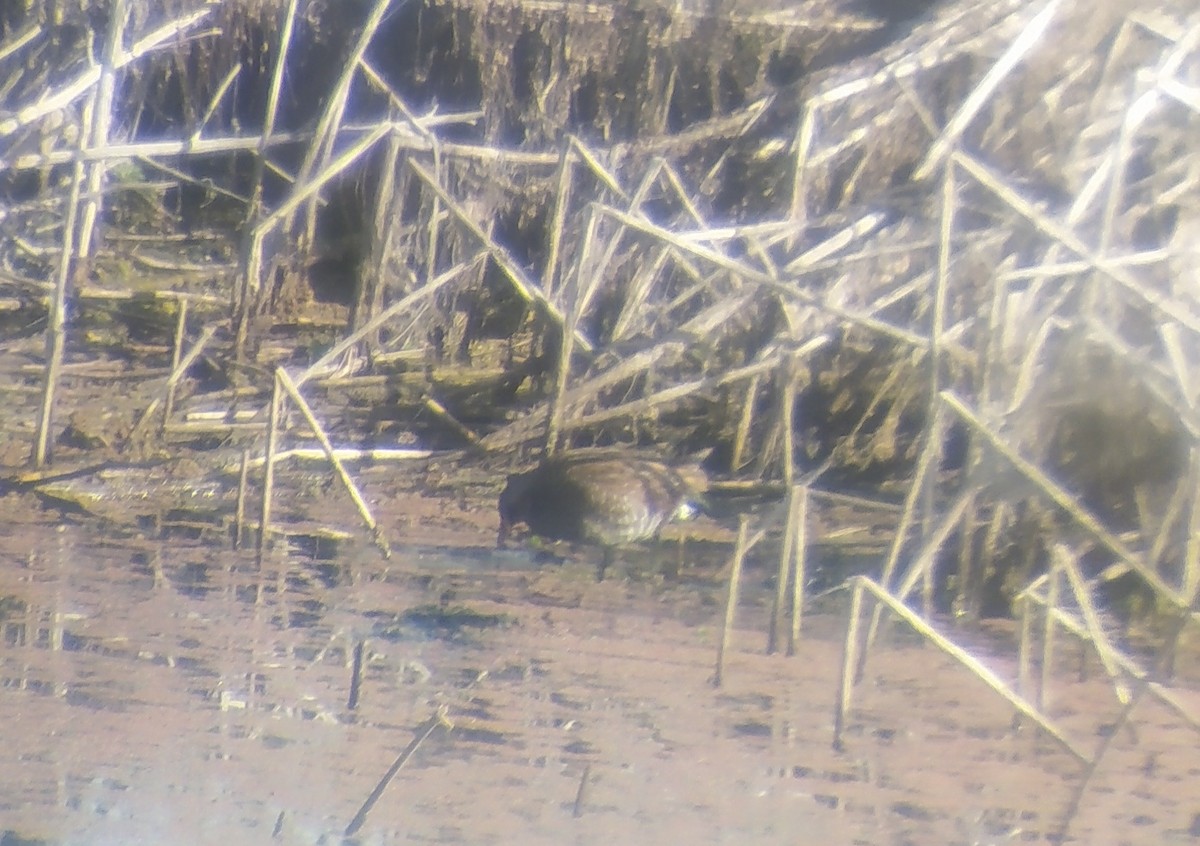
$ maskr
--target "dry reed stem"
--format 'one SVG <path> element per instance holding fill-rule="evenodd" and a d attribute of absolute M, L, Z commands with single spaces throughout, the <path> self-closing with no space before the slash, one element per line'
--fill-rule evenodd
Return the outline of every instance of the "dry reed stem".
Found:
<path fill-rule="evenodd" d="M 906 599 L 919 580 L 925 585 L 932 581 L 931 577 L 938 553 L 962 520 L 974 498 L 974 490 L 968 489 L 960 492 L 941 517 L 935 529 L 927 533 L 925 541 L 906 574 L 894 592 L 902 601 Z M 923 601 L 923 607 L 928 617 L 933 615 L 926 596 Z"/>
<path fill-rule="evenodd" d="M 592 281 L 593 285 L 606 275 L 625 232 L 625 227 L 620 225 L 607 239 L 607 243 L 599 259 L 594 263 L 588 261 L 595 251 L 593 245 L 598 229 L 598 222 L 595 204 L 589 204 L 587 214 L 587 222 L 584 228 L 583 246 L 577 266 L 577 279 L 582 279 L 585 275 Z M 661 170 L 661 166 L 656 163 L 650 170 L 645 173 L 639 185 L 628 202 L 629 212 L 643 218 L 641 207 Z M 585 313 L 590 295 L 583 300 L 578 310 L 579 314 Z M 629 311 L 629 296 L 621 311 Z"/>
<path fill-rule="evenodd" d="M 672 231 L 640 219 L 608 206 L 600 205 L 600 209 L 608 216 L 625 225 L 668 244 L 682 252 L 706 261 L 731 273 L 740 281 L 759 284 L 788 300 L 813 307 L 836 318 L 915 347 L 925 348 L 929 345 L 927 337 L 864 314 L 832 304 L 819 296 L 810 294 L 792 284 L 779 282 L 769 274 L 737 261 L 724 254 L 677 237 Z M 852 228 L 831 238 L 834 245 L 845 246 L 857 228 Z M 867 215 L 860 222 L 863 227 L 875 226 L 878 221 L 875 216 Z M 822 258 L 829 254 L 820 244 L 811 253 Z M 952 348 L 957 357 L 969 358 L 967 351 Z"/>
<path fill-rule="evenodd" d="M 234 549 L 240 549 L 243 541 L 245 526 L 245 513 L 247 500 L 248 488 L 250 451 L 243 448 L 240 461 L 235 512 L 234 535 L 232 544 Z"/>
<path fill-rule="evenodd" d="M 457 451 L 438 452 L 433 450 L 401 448 L 381 448 L 363 449 L 343 447 L 333 449 L 333 455 L 342 462 L 357 461 L 368 461 L 372 463 L 413 461 L 427 459 L 437 455 L 458 455 Z M 328 461 L 329 453 L 322 448 L 304 447 L 295 447 L 283 450 L 276 450 L 274 462 L 279 463 L 287 460 L 302 461 Z M 265 461 L 264 457 L 249 458 L 249 468 L 254 469 L 260 467 Z M 221 469 L 228 474 L 236 470 L 236 466 L 227 466 Z M 261 424 L 255 424 L 260 430 Z"/>
<path fill-rule="evenodd" d="M 1030 698 L 1033 692 L 1032 669 L 1033 623 L 1034 614 L 1032 608 L 1033 600 L 1028 597 L 1028 587 L 1014 601 L 1014 606 L 1019 608 L 1019 635 L 1017 663 L 1018 667 L 1017 692 L 1026 698 Z"/>
<path fill-rule="evenodd" d="M 32 456 L 35 467 L 43 467 L 50 458 L 50 433 L 53 423 L 53 413 L 58 382 L 60 376 L 65 348 L 66 324 L 66 304 L 74 262 L 79 202 L 84 175 L 84 165 L 77 161 L 67 201 L 67 211 L 63 229 L 63 244 L 55 279 L 55 290 L 50 304 L 46 334 L 47 340 L 46 369 L 43 378 L 43 393 Z"/>
<path fill-rule="evenodd" d="M 0 62 L 19 51 L 34 39 L 42 32 L 41 24 L 35 23 L 27 27 L 19 33 L 8 37 L 0 46 Z"/>
<path fill-rule="evenodd" d="M 554 297 L 558 286 L 561 245 L 574 177 L 574 168 L 575 160 L 571 148 L 568 146 L 563 149 L 559 164 L 553 211 L 551 216 L 550 233 L 545 264 L 545 270 L 542 288 L 548 298 Z"/>
<path fill-rule="evenodd" d="M 309 146 L 296 176 L 297 185 L 308 181 L 313 173 L 327 166 L 339 135 L 343 117 L 347 107 L 350 88 L 360 63 L 390 4 L 390 0 L 376 0 L 348 58 L 344 62 L 341 73 L 329 91 L 325 109 L 318 121 L 312 142 Z M 315 236 L 317 204 L 315 196 L 308 201 L 305 228 L 305 241 L 311 245 Z"/>
<path fill-rule="evenodd" d="M 781 458 L 784 484 L 790 489 L 794 483 L 795 473 L 795 455 L 794 410 L 796 399 L 798 375 L 794 355 L 784 356 L 777 371 L 777 378 L 783 381 L 779 423 L 782 429 L 783 445 Z"/>
<path fill-rule="evenodd" d="M 1061 827 L 1056 833 L 1054 842 L 1061 843 L 1067 842 L 1071 824 L 1093 779 L 1115 738 L 1119 736 L 1131 717 L 1133 712 L 1144 696 L 1152 692 L 1153 684 L 1147 676 L 1140 680 L 1129 701 L 1123 708 L 1102 738 L 1071 799 Z M 1197 594 L 1190 594 L 1187 606 L 1175 618 L 1171 629 L 1164 638 L 1164 644 L 1157 657 L 1160 668 L 1173 665 L 1180 638 L 1190 619 L 1198 611 L 1197 603 L 1200 598 Z"/>
<path fill-rule="evenodd" d="M 345 352 L 369 334 L 373 332 L 397 315 L 406 311 L 415 304 L 431 296 L 444 286 L 458 278 L 462 273 L 475 269 L 485 256 L 481 251 L 471 258 L 462 262 L 391 305 L 383 311 L 336 344 L 316 361 L 293 379 L 298 388 L 310 380 L 332 370 L 332 364 Z"/>
<path fill-rule="evenodd" d="M 212 118 L 216 113 L 220 105 L 242 71 L 242 64 L 236 64 L 230 68 L 226 74 L 213 90 L 208 106 L 198 121 L 192 134 L 189 138 L 190 141 L 199 141 L 202 137 L 203 132 Z"/>
<path fill-rule="evenodd" d="M 743 457 L 746 451 L 746 446 L 753 420 L 754 406 L 757 396 L 762 375 L 755 374 L 748 382 L 742 411 L 736 431 L 732 449 L 730 468 L 733 474 L 739 472 L 743 464 Z"/>
<path fill-rule="evenodd" d="M 34 466 L 43 466 L 50 457 L 50 434 L 66 339 L 66 303 L 73 277 L 82 279 L 92 250 L 91 241 L 102 195 L 101 191 L 107 170 L 104 160 L 85 165 L 77 163 L 74 170 L 54 299 L 51 306 L 47 332 L 47 350 L 43 397 L 33 452 Z M 127 0 L 113 0 L 103 61 L 97 69 L 97 83 L 83 112 L 83 132 L 79 148 L 107 145 L 113 118 L 115 77 L 122 52 L 122 39 L 128 13 Z M 0 123 L 0 136 L 6 134 Z"/>
<path fill-rule="evenodd" d="M 172 38 L 180 36 L 189 28 L 210 15 L 215 9 L 215 5 L 207 5 L 203 8 L 177 18 L 155 29 L 137 41 L 126 52 L 119 44 L 111 62 L 104 65 L 93 65 L 66 84 L 53 91 L 46 92 L 33 104 L 14 110 L 8 118 L 0 121 L 0 138 L 9 135 L 54 111 L 64 108 L 99 82 L 104 71 L 115 73 Z"/>
<path fill-rule="evenodd" d="M 701 337 L 713 331 L 734 314 L 751 303 L 751 295 L 718 301 L 665 338 L 647 349 L 624 358 L 615 366 L 567 390 L 563 397 L 564 413 L 571 419 L 583 404 L 600 394 L 605 388 L 643 372 L 669 353 L 682 351 L 693 337 Z M 548 417 L 550 404 L 542 403 L 512 423 L 484 437 L 481 442 L 489 450 L 505 449 L 538 436 Z M 760 370 L 770 369 L 767 365 Z"/>
<path fill-rule="evenodd" d="M 397 198 L 397 170 L 401 152 L 398 136 L 394 133 L 389 135 L 373 200 L 371 238 L 365 263 L 368 269 L 360 278 L 357 294 L 352 311 L 352 334 L 356 332 L 378 312 L 386 289 L 389 272 L 389 261 L 397 231 L 395 223 L 402 201 Z M 371 340 L 377 342 L 380 336 L 376 335 Z M 377 343 L 369 343 L 373 348 Z"/>
<path fill-rule="evenodd" d="M 903 504 L 900 518 L 880 578 L 881 586 L 889 590 L 902 552 L 915 519 L 918 500 L 925 488 L 930 472 L 941 453 L 945 424 L 945 413 L 939 404 L 926 432 L 924 444 L 917 463 L 915 471 Z M 876 608 L 873 612 L 866 642 L 868 648 L 874 643 L 880 619 L 880 609 Z"/>
<path fill-rule="evenodd" d="M 288 199 L 261 220 L 255 228 L 255 233 L 261 237 L 291 216 L 298 207 L 320 191 L 325 185 L 345 172 L 370 150 L 390 130 L 385 126 L 377 128 L 343 151 L 331 160 L 306 183 L 296 185 Z"/>
<path fill-rule="evenodd" d="M 504 273 L 514 288 L 526 301 L 538 305 L 559 327 L 565 327 L 565 316 L 528 277 L 506 249 L 494 241 L 470 216 L 429 171 L 413 160 L 407 164 L 435 194 L 465 229 L 480 243 Z M 590 353 L 593 349 L 592 342 L 577 332 L 574 341 L 582 350 Z"/>
<path fill-rule="evenodd" d="M 582 161 L 604 185 L 611 192 L 621 199 L 629 199 L 621 185 L 619 179 L 604 166 L 597 154 L 580 139 L 573 135 L 568 138 L 569 145 L 580 157 Z"/>
<path fill-rule="evenodd" d="M 474 448 L 480 445 L 480 437 L 472 430 L 452 415 L 443 404 L 431 397 L 426 397 L 422 404 L 425 409 L 442 421 Z"/>
<path fill-rule="evenodd" d="M 782 618 L 786 602 L 788 584 L 793 572 L 793 557 L 797 527 L 793 512 L 798 490 L 797 486 L 791 485 L 787 491 L 785 528 L 781 545 L 775 594 L 771 609 L 766 650 L 767 654 L 775 653 L 781 640 L 781 633 Z"/>
<path fill-rule="evenodd" d="M 218 329 L 218 325 L 213 324 L 205 327 L 196 341 L 189 349 L 173 366 L 163 387 L 163 394 L 151 400 L 126 439 L 126 445 L 130 445 L 145 428 L 161 402 L 168 405 L 164 411 L 163 429 L 167 425 L 170 413 L 169 400 L 173 395 L 176 387 L 186 374 L 188 370 L 203 351 Z"/>
<path fill-rule="evenodd" d="M 585 766 L 581 776 L 572 810 L 572 816 L 579 819 L 582 815 L 587 795 L 587 788 L 589 784 L 591 772 L 591 764 Z"/>
<path fill-rule="evenodd" d="M 1128 676 L 1140 682 L 1148 682 L 1148 693 L 1166 706 L 1194 730 L 1200 733 L 1200 714 L 1193 713 L 1188 702 L 1176 696 L 1171 687 L 1152 680 L 1156 673 L 1143 667 L 1137 659 L 1110 644 L 1106 647 L 1110 659 Z M 1058 625 L 1080 639 L 1086 641 L 1090 639 L 1090 632 L 1087 625 L 1070 612 L 1060 607 L 1051 608 L 1046 599 L 1037 590 L 1035 586 L 1045 586 L 1045 581 L 1043 576 L 1035 584 L 1026 588 L 1017 599 L 1023 603 L 1037 605 L 1053 616 Z M 1032 611 L 1029 615 L 1032 630 Z"/>
<path fill-rule="evenodd" d="M 352 711 L 357 710 L 362 691 L 364 675 L 364 656 L 366 644 L 364 640 L 358 639 L 355 643 L 353 650 L 350 676 L 351 680 L 349 693 L 347 701 L 347 710 Z"/>
<path fill-rule="evenodd" d="M 273 388 L 270 400 L 267 424 L 267 442 L 264 456 L 262 492 L 259 527 L 259 534 L 256 547 L 257 564 L 261 569 L 264 556 L 269 544 L 270 522 L 273 496 L 274 476 L 274 467 L 278 442 L 278 433 L 282 406 L 281 385 L 277 372 L 273 380 Z"/>
<path fill-rule="evenodd" d="M 959 140 L 980 111 L 1022 59 L 1026 57 L 1039 42 L 1062 4 L 1061 0 L 1049 0 L 1010 43 L 1006 49 L 960 105 L 955 113 L 947 123 L 942 133 L 929 148 L 923 161 L 917 168 L 912 178 L 917 182 L 925 180 L 943 161 L 951 148 L 957 147 Z"/>
<path fill-rule="evenodd" d="M 339 458 L 322 426 L 295 384 L 282 366 L 276 369 L 276 379 L 290 397 L 314 433 L 337 477 L 346 491 L 384 558 L 390 558 L 391 552 L 389 545 L 356 484 Z"/>
<path fill-rule="evenodd" d="M 1039 468 L 1019 455 L 1016 450 L 982 421 L 952 391 L 943 391 L 940 395 L 944 403 L 975 432 L 982 436 L 994 451 L 1003 457 L 1077 523 L 1143 578 L 1147 585 L 1177 608 L 1186 606 L 1179 592 L 1167 584 L 1158 573 L 1153 570 L 1071 495 L 1052 480 Z"/>
<path fill-rule="evenodd" d="M 567 300 L 566 323 L 560 335 L 560 346 L 555 377 L 555 384 L 548 416 L 544 453 L 551 456 L 557 451 L 563 412 L 563 400 L 571 369 L 575 335 L 586 294 L 580 290 L 583 275 L 590 272 L 590 259 L 596 234 L 597 219 L 593 208 L 589 208 L 588 220 L 585 226 L 577 272 L 567 290 Z"/>
<path fill-rule="evenodd" d="M 1039 709 L 1044 709 L 1050 702 L 1050 685 L 1054 675 L 1054 663 L 1056 635 L 1055 612 L 1059 607 L 1061 561 L 1051 558 L 1049 570 L 1046 575 L 1047 591 L 1043 624 L 1040 684 L 1037 693 L 1036 702 Z"/>
<path fill-rule="evenodd" d="M 34 170 L 78 160 L 86 162 L 105 160 L 153 159 L 181 157 L 210 157 L 218 153 L 233 153 L 257 150 L 260 146 L 271 147 L 293 144 L 309 137 L 304 133 L 283 132 L 267 135 L 214 137 L 199 139 L 142 141 L 115 143 L 80 151 L 66 150 L 21 154 L 9 159 L 0 157 L 0 169 L 17 171 Z M 236 196 L 213 185 L 213 190 L 232 196 Z M 154 162 L 156 167 L 162 167 L 162 163 Z"/>
<path fill-rule="evenodd" d="M 614 341 L 626 340 L 638 329 L 636 322 L 640 317 L 642 324 L 646 322 L 646 313 L 651 307 L 647 300 L 655 282 L 671 256 L 669 249 L 664 247 L 658 249 L 654 259 L 649 262 L 644 262 L 637 270 L 630 284 L 628 292 L 620 314 L 613 325 L 612 336 Z"/>
<path fill-rule="evenodd" d="M 1040 211 L 1034 203 L 1022 197 L 997 174 L 969 155 L 958 151 L 952 154 L 952 160 L 1018 214 L 1023 217 L 1051 241 L 1056 241 L 1088 263 L 1090 267 L 1116 282 L 1160 316 L 1174 321 L 1200 335 L 1200 315 L 1191 314 L 1183 304 L 1146 286 L 1122 268 L 1114 265 L 1095 253 L 1078 235 Z"/>
<path fill-rule="evenodd" d="M 863 650 L 864 656 L 861 660 L 858 654 L 859 644 L 859 635 L 865 586 L 861 579 L 854 579 L 848 616 L 847 629 L 843 647 L 842 665 L 835 702 L 833 738 L 832 744 L 834 749 L 840 751 L 845 750 L 842 738 L 846 723 L 846 718 L 852 705 L 853 692 L 855 684 L 861 677 L 862 669 L 865 664 L 865 644 Z"/>
<path fill-rule="evenodd" d="M 1072 742 L 1041 710 L 1012 690 L 1008 684 L 968 652 L 942 635 L 904 604 L 902 600 L 889 593 L 866 576 L 855 576 L 852 580 L 855 584 L 856 590 L 860 586 L 868 591 L 880 602 L 928 641 L 965 667 L 976 677 L 1004 699 L 1021 714 L 1034 722 L 1078 761 L 1086 766 L 1092 760 Z"/>
<path fill-rule="evenodd" d="M 1065 574 L 1075 600 L 1078 605 L 1088 633 L 1088 638 L 1094 646 L 1103 667 L 1113 685 L 1118 701 L 1126 705 L 1130 697 L 1129 690 L 1121 678 L 1113 654 L 1114 649 L 1101 623 L 1100 617 L 1088 589 L 1080 572 L 1076 555 L 1065 544 L 1055 544 L 1051 554 L 1057 560 L 1058 568 Z"/>
<path fill-rule="evenodd" d="M 357 833 L 365 822 L 368 814 L 381 797 L 388 784 L 435 730 L 441 727 L 449 731 L 453 729 L 453 723 L 446 717 L 447 709 L 446 705 L 439 705 L 434 714 L 415 730 L 413 739 L 395 760 L 349 823 L 344 833 L 344 837 L 350 837 Z"/>
<path fill-rule="evenodd" d="M 854 244 L 864 242 L 870 235 L 879 231 L 887 221 L 886 215 L 878 213 L 868 213 L 856 219 L 851 223 L 817 243 L 811 246 L 798 256 L 790 261 L 783 269 L 786 275 L 791 276 L 802 274 L 815 266 L 836 256 L 840 257 L 845 250 Z"/>
<path fill-rule="evenodd" d="M 284 70 L 294 28 L 298 0 L 289 0 L 281 30 L 263 119 L 263 128 L 259 145 L 255 151 L 254 169 L 251 179 L 251 196 L 246 207 L 242 230 L 242 241 L 239 248 L 239 283 L 233 287 L 234 346 L 237 357 L 241 358 L 248 335 L 251 312 L 257 303 L 263 270 L 262 253 L 266 233 L 260 226 L 263 199 L 263 180 L 268 162 L 263 140 L 273 135 L 277 117 Z"/>
<path fill-rule="evenodd" d="M 731 564 L 727 590 L 726 603 L 722 629 L 718 647 L 714 674 L 712 680 L 712 687 L 719 688 L 723 685 L 726 655 L 730 647 L 740 588 L 741 573 L 745 557 L 753 543 L 748 538 L 749 517 L 743 513 L 739 518 L 739 526 L 733 558 Z"/>
<path fill-rule="evenodd" d="M 793 576 L 791 603 L 791 624 L 787 645 L 787 655 L 792 656 L 797 653 L 802 628 L 807 582 L 808 516 L 809 487 L 807 482 L 797 486 L 795 490 L 796 496 L 790 504 L 788 520 L 795 523 L 793 547 L 793 557 L 794 563 L 791 568 Z"/>
<path fill-rule="evenodd" d="M 188 300 L 184 298 L 177 301 L 178 311 L 172 345 L 171 373 L 174 374 L 178 370 L 183 351 L 182 347 L 185 335 L 188 310 Z M 174 408 L 176 383 L 168 383 L 164 405 L 163 426 L 169 420 Z"/>

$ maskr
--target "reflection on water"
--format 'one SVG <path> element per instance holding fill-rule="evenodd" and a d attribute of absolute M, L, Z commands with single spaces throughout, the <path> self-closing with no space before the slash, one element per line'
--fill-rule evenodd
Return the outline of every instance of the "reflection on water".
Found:
<path fill-rule="evenodd" d="M 836 614 L 816 615 L 801 660 L 762 656 L 762 621 L 771 591 L 764 567 L 751 574 L 742 609 L 746 621 L 722 691 L 709 687 L 722 591 L 717 563 L 670 581 L 637 571 L 597 586 L 588 563 L 538 564 L 528 551 L 409 547 L 387 563 L 355 545 L 294 542 L 259 568 L 250 555 L 196 542 L 98 535 L 93 526 L 12 527 L 0 541 L 0 716 L 4 740 L 0 782 L 0 843 L 341 843 L 346 824 L 419 727 L 443 706 L 454 729 L 435 731 L 388 788 L 351 843 L 662 843 L 981 843 L 1044 842 L 1068 799 L 1074 764 L 1055 748 L 1009 731 L 1011 714 L 937 656 L 912 645 L 891 652 L 865 684 L 845 755 L 832 752 L 830 725 L 842 622 Z M 1194 736 L 1143 737 L 1134 751 L 1145 797 L 1081 823 L 1086 834 L 1120 822 L 1147 842 L 1190 842 L 1191 793 L 1163 785 L 1194 783 Z M 361 694 L 355 710 L 349 707 L 354 649 L 362 644 Z"/>

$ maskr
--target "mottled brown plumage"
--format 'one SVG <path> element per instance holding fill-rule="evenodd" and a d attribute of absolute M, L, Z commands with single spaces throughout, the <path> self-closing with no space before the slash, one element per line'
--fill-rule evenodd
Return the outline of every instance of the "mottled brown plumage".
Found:
<path fill-rule="evenodd" d="M 530 471 L 510 475 L 499 502 L 500 522 L 498 545 L 503 545 L 512 527 L 523 522 L 537 536 L 551 539 L 596 543 L 605 549 L 605 566 L 611 560 L 612 548 L 656 536 L 663 525 L 673 519 L 683 519 L 696 513 L 696 492 L 677 469 L 656 461 L 604 451 L 569 453 L 551 457 Z"/>

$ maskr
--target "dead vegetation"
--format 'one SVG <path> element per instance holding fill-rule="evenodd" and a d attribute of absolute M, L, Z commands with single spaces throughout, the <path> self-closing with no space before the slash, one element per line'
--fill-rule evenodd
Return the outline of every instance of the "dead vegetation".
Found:
<path fill-rule="evenodd" d="M 0 57 L 0 278 L 6 325 L 44 331 L 46 356 L 32 461 L 50 460 L 61 377 L 96 355 L 136 362 L 133 325 L 175 351 L 155 409 L 168 442 L 245 438 L 235 408 L 266 408 L 271 385 L 314 404 L 313 429 L 349 395 L 389 408 L 386 431 L 493 453 L 594 442 L 714 446 L 714 470 L 793 486 L 802 472 L 828 467 L 824 482 L 906 500 L 880 587 L 901 599 L 921 585 L 927 617 L 942 594 L 960 616 L 1047 598 L 1028 582 L 1082 567 L 1070 586 L 1080 604 L 1116 581 L 1178 622 L 1194 613 L 1200 574 L 1196 261 L 1200 19 L 1187 4 L 949 1 L 892 21 L 830 3 L 717 5 L 558 2 L 167 5 L 154 10 L 119 0 L 83 9 L 48 3 L 6 13 Z M 116 346 L 80 335 L 81 319 L 118 303 L 125 314 Z M 145 422 L 117 436 L 117 449 L 147 449 Z M 272 436 L 287 414 L 258 414 L 249 431 Z M 228 416 L 200 424 L 189 413 L 224 403 Z"/>

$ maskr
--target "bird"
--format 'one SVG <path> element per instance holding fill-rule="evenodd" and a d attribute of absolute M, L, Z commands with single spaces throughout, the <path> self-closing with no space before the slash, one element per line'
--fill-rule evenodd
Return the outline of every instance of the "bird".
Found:
<path fill-rule="evenodd" d="M 598 580 L 602 580 L 617 547 L 656 537 L 663 525 L 671 521 L 691 519 L 702 510 L 699 486 L 690 468 L 681 470 L 659 461 L 610 450 L 582 450 L 552 455 L 530 470 L 509 475 L 499 499 L 500 525 L 496 545 L 502 548 L 514 526 L 524 523 L 532 534 L 549 539 L 596 544 L 603 548 L 603 559 L 598 570 Z"/>

